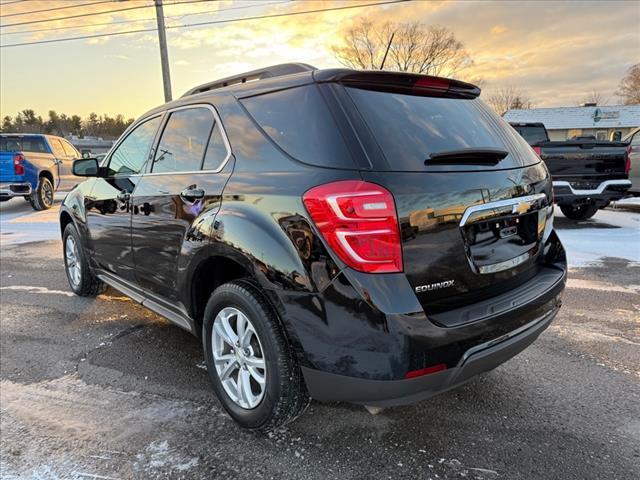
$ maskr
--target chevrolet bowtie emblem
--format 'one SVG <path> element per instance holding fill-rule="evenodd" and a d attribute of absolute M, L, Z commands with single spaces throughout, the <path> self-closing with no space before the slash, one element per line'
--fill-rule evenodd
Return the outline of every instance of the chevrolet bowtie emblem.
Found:
<path fill-rule="evenodd" d="M 512 206 L 512 213 L 524 214 L 524 213 L 528 212 L 530 208 L 530 204 L 525 202 L 522 202 Z"/>

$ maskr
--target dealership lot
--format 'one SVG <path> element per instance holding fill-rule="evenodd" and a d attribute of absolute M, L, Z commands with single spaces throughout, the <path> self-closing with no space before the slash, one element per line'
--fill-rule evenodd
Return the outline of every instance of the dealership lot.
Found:
<path fill-rule="evenodd" d="M 455 390 L 413 406 L 385 410 L 373 416 L 360 406 L 314 403 L 297 422 L 265 437 L 240 430 L 224 413 L 211 391 L 198 340 L 110 289 L 96 299 L 78 298 L 69 291 L 63 267 L 56 211 L 32 212 L 28 203 L 17 198 L 0 206 L 1 255 L 0 284 L 2 307 L 0 326 L 1 470 L 3 478 L 346 478 L 523 478 L 638 478 L 640 472 L 640 214 L 626 211 L 601 210 L 591 221 L 574 223 L 557 214 L 555 223 L 568 251 L 571 272 L 563 309 L 552 326 L 526 351 L 494 371 Z"/>

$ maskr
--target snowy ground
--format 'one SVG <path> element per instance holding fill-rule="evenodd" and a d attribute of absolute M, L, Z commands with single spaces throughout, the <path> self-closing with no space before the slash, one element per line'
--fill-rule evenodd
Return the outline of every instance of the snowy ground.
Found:
<path fill-rule="evenodd" d="M 71 294 L 64 273 L 56 207 L 48 212 L 34 212 L 22 198 L 0 203 L 0 479 L 203 479 L 353 480 L 366 479 L 560 479 L 567 480 L 640 478 L 640 301 L 639 214 L 615 210 L 600 211 L 591 221 L 572 222 L 558 213 L 554 222 L 567 250 L 571 271 L 560 314 L 536 342 L 509 362 L 459 388 L 415 405 L 384 410 L 374 416 L 358 405 L 313 403 L 308 411 L 295 422 L 267 436 L 242 431 L 230 420 L 213 394 L 203 362 L 201 341 L 111 289 L 93 299 Z"/>
<path fill-rule="evenodd" d="M 604 258 L 618 258 L 628 260 L 631 265 L 640 265 L 640 213 L 618 209 L 601 210 L 590 220 L 577 222 L 566 219 L 556 207 L 555 225 L 567 252 L 570 267 L 581 267 L 601 265 Z M 58 212 L 61 201 L 64 197 L 65 193 L 56 193 L 56 205 L 50 211 L 34 212 L 28 203 L 21 198 L 0 203 L 0 245 L 10 245 L 36 241 L 55 240 L 61 238 L 58 223 Z"/>

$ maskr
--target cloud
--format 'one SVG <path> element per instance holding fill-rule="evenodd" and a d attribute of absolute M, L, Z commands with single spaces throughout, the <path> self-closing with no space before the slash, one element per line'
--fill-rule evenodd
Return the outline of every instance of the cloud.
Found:
<path fill-rule="evenodd" d="M 491 33 L 494 35 L 500 35 L 506 32 L 507 30 L 507 28 L 505 26 L 501 25 L 496 25 L 491 28 Z"/>

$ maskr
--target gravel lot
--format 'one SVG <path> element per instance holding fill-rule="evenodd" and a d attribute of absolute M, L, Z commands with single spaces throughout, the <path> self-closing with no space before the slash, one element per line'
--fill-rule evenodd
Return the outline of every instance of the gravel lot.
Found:
<path fill-rule="evenodd" d="M 385 410 L 375 416 L 358 406 L 314 403 L 299 421 L 265 437 L 242 431 L 225 415 L 210 388 L 198 340 L 112 290 L 94 300 L 71 295 L 64 275 L 56 211 L 33 213 L 23 199 L 16 199 L 0 206 L 1 253 L 0 272 L 1 315 L 0 324 L 0 472 L 2 478 L 65 479 L 205 478 L 344 479 L 378 478 L 565 479 L 640 479 L 640 214 L 620 211 L 601 211 L 593 220 L 574 225 L 559 215 L 555 218 L 572 265 L 564 307 L 554 323 L 529 349 L 494 371 L 458 389 L 413 406 Z"/>

